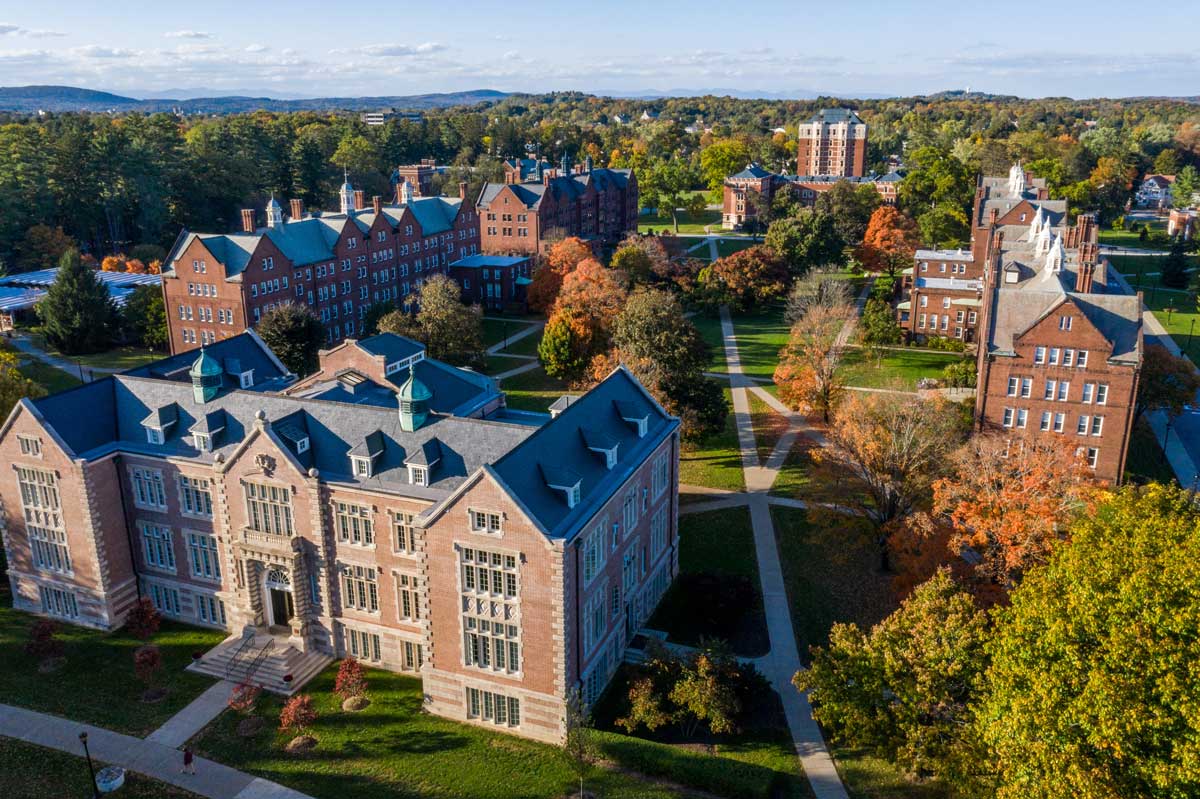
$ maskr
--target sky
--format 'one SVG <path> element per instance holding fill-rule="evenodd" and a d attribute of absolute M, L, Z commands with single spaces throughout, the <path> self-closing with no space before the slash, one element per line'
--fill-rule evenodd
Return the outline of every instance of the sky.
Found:
<path fill-rule="evenodd" d="M 312 2 L 308 0 L 105 2 L 0 0 L 0 85 L 65 84 L 139 97 L 177 90 L 205 94 L 251 93 L 279 97 L 398 95 L 477 89 L 528 92 L 559 90 L 625 94 L 722 90 L 792 97 L 820 94 L 848 96 L 903 96 L 958 89 L 1025 96 L 1103 97 L 1200 94 L 1200 52 L 1194 15 L 1174 7 L 1145 12 L 1126 2 L 1055 3 L 1009 2 L 866 2 L 790 0 L 692 0 L 567 0 L 563 2 Z"/>

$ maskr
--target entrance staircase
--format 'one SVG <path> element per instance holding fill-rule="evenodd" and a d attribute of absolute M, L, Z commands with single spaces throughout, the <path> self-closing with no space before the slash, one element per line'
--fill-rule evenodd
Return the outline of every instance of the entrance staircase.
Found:
<path fill-rule="evenodd" d="M 302 652 L 290 644 L 286 635 L 274 636 L 266 628 L 247 628 L 242 634 L 229 637 L 188 666 L 189 670 L 236 683 L 250 683 L 260 685 L 264 690 L 286 696 L 294 694 L 333 660 L 332 656 L 314 651 Z"/>

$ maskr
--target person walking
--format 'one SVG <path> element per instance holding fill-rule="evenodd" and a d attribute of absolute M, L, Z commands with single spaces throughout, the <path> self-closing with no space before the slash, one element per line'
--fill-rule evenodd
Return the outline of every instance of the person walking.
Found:
<path fill-rule="evenodd" d="M 183 751 L 183 767 L 181 773 L 184 773 L 194 775 L 196 774 L 194 763 L 194 755 L 190 747 L 185 747 Z"/>

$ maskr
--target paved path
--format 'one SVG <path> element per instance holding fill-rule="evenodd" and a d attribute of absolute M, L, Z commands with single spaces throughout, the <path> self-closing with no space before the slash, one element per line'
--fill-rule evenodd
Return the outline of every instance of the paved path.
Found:
<path fill-rule="evenodd" d="M 106 764 L 113 764 L 212 799 L 312 799 L 308 795 L 200 757 L 195 758 L 195 775 L 181 774 L 182 756 L 179 750 L 166 744 L 121 734 L 102 728 L 6 705 L 0 704 L 0 735 L 81 756 L 83 752 L 78 736 L 81 731 L 88 732 L 88 746 L 93 759 Z"/>
<path fill-rule="evenodd" d="M 770 507 L 772 500 L 767 493 L 775 481 L 791 443 L 800 432 L 811 433 L 801 418 L 784 408 L 791 425 L 765 465 L 759 462 L 747 395 L 749 389 L 776 410 L 782 404 L 743 374 L 732 322 L 728 309 L 722 305 L 720 316 L 729 379 L 732 389 L 733 405 L 747 491 L 743 494 L 729 495 L 701 503 L 692 503 L 681 508 L 682 514 L 747 504 L 750 511 L 770 644 L 770 652 L 759 660 L 761 670 L 780 696 L 797 755 L 817 799 L 847 799 L 848 795 L 839 777 L 820 730 L 813 717 L 807 696 L 798 692 L 791 682 L 793 675 L 802 668 L 796 644 Z M 865 303 L 866 290 L 859 304 Z"/>
<path fill-rule="evenodd" d="M 514 324 L 524 325 L 526 328 L 515 333 L 487 348 L 486 353 L 490 355 L 499 354 L 501 350 L 505 349 L 520 340 L 534 334 L 542 329 L 545 323 L 540 322 L 514 322 Z M 515 357 L 529 357 L 527 356 L 512 356 Z"/>
<path fill-rule="evenodd" d="M 204 728 L 225 709 L 231 692 L 237 686 L 234 682 L 223 680 L 217 682 L 147 737 L 146 740 L 172 747 L 180 747 Z"/>
<path fill-rule="evenodd" d="M 504 379 L 537 369 L 541 366 L 540 362 L 535 359 L 520 366 L 491 376 L 495 380 L 500 381 Z"/>
<path fill-rule="evenodd" d="M 53 355 L 36 346 L 27 334 L 17 333 L 9 340 L 17 350 L 67 374 L 74 378 L 89 381 L 96 375 L 105 375 L 117 373 L 124 370 L 115 368 L 84 366 L 81 373 L 80 365 L 71 360 Z"/>

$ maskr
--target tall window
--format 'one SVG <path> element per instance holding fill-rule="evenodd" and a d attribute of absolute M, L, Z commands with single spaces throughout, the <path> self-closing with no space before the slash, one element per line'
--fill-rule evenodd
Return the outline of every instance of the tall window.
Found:
<path fill-rule="evenodd" d="M 655 513 L 651 521 L 651 533 L 650 540 L 651 552 L 655 556 L 663 550 L 666 544 L 667 522 L 666 508 L 659 508 Z"/>
<path fill-rule="evenodd" d="M 156 583 L 149 583 L 148 592 L 153 605 L 160 613 L 170 616 L 181 616 L 181 609 L 179 591 L 171 587 L 162 586 Z"/>
<path fill-rule="evenodd" d="M 370 508 L 341 502 L 335 502 L 335 521 L 340 541 L 363 545 L 373 545 L 374 541 Z"/>
<path fill-rule="evenodd" d="M 166 510 L 166 495 L 163 478 L 161 471 L 134 466 L 131 470 L 135 506 L 139 508 L 162 511 Z"/>
<path fill-rule="evenodd" d="M 37 457 L 41 458 L 41 442 L 39 438 L 29 436 L 19 435 L 18 438 L 20 453 L 25 456 Z"/>
<path fill-rule="evenodd" d="M 584 543 L 583 564 L 583 581 L 586 585 L 597 575 L 605 562 L 607 550 L 605 537 L 606 525 L 602 520 L 593 530 Z"/>
<path fill-rule="evenodd" d="M 247 505 L 249 527 L 255 531 L 270 534 L 292 536 L 293 529 L 290 491 L 285 487 L 253 483 L 244 483 Z"/>
<path fill-rule="evenodd" d="M 670 466 L 667 452 L 663 452 L 655 460 L 652 469 L 652 488 L 653 498 L 656 500 L 666 491 L 669 481 Z"/>
<path fill-rule="evenodd" d="M 467 713 L 469 718 L 478 719 L 491 722 L 498 725 L 519 726 L 520 722 L 519 699 L 489 691 L 468 687 L 466 691 Z"/>
<path fill-rule="evenodd" d="M 198 620 L 203 623 L 222 626 L 226 626 L 226 618 L 224 602 L 214 596 L 206 594 L 195 594 L 196 613 Z"/>
<path fill-rule="evenodd" d="M 146 565 L 157 569 L 175 572 L 175 559 L 172 544 L 171 530 L 168 526 L 142 522 L 141 527 Z"/>
<path fill-rule="evenodd" d="M 638 513 L 637 492 L 636 488 L 632 488 L 626 495 L 623 505 L 623 521 L 624 529 L 623 534 L 627 536 L 633 529 L 636 525 L 638 520 Z"/>
<path fill-rule="evenodd" d="M 464 647 L 464 664 L 492 671 L 515 672 L 520 670 L 520 639 L 518 593 L 518 561 L 514 555 L 463 547 L 460 551 L 460 562 L 462 574 L 462 595 Z"/>
<path fill-rule="evenodd" d="M 39 592 L 43 613 L 62 618 L 74 619 L 78 617 L 78 606 L 75 594 L 61 589 L 45 586 L 39 586 Z"/>
<path fill-rule="evenodd" d="M 584 639 L 583 648 L 585 653 L 590 653 L 599 643 L 603 639 L 608 627 L 607 599 L 608 595 L 607 586 L 602 586 L 589 599 L 584 613 L 583 628 Z"/>
<path fill-rule="evenodd" d="M 187 515 L 212 518 L 212 506 L 210 482 L 207 478 L 190 477 L 181 475 L 179 481 L 182 512 Z"/>
<path fill-rule="evenodd" d="M 416 550 L 415 531 L 413 524 L 413 513 L 397 512 L 392 513 L 393 526 L 394 548 L 396 552 L 407 554 L 415 554 Z"/>
<path fill-rule="evenodd" d="M 34 563 L 38 568 L 60 572 L 70 572 L 72 567 L 61 511 L 60 497 L 56 477 L 52 472 L 18 467 L 17 472 L 26 529 L 30 542 Z"/>
<path fill-rule="evenodd" d="M 381 661 L 381 643 L 379 635 L 368 633 L 346 628 L 346 649 L 350 655 L 358 659 L 376 662 Z"/>
<path fill-rule="evenodd" d="M 344 607 L 370 612 L 377 612 L 379 608 L 378 603 L 378 596 L 377 573 L 375 567 L 366 567 L 358 565 L 347 565 L 342 568 L 343 582 L 343 603 Z"/>
<path fill-rule="evenodd" d="M 396 578 L 397 601 L 399 617 L 404 620 L 416 620 L 420 618 L 418 587 L 418 579 L 415 575 L 399 574 Z"/>
<path fill-rule="evenodd" d="M 191 574 L 196 577 L 215 580 L 220 580 L 220 570 L 216 539 L 212 534 L 189 532 L 186 535 L 188 545 Z"/>

